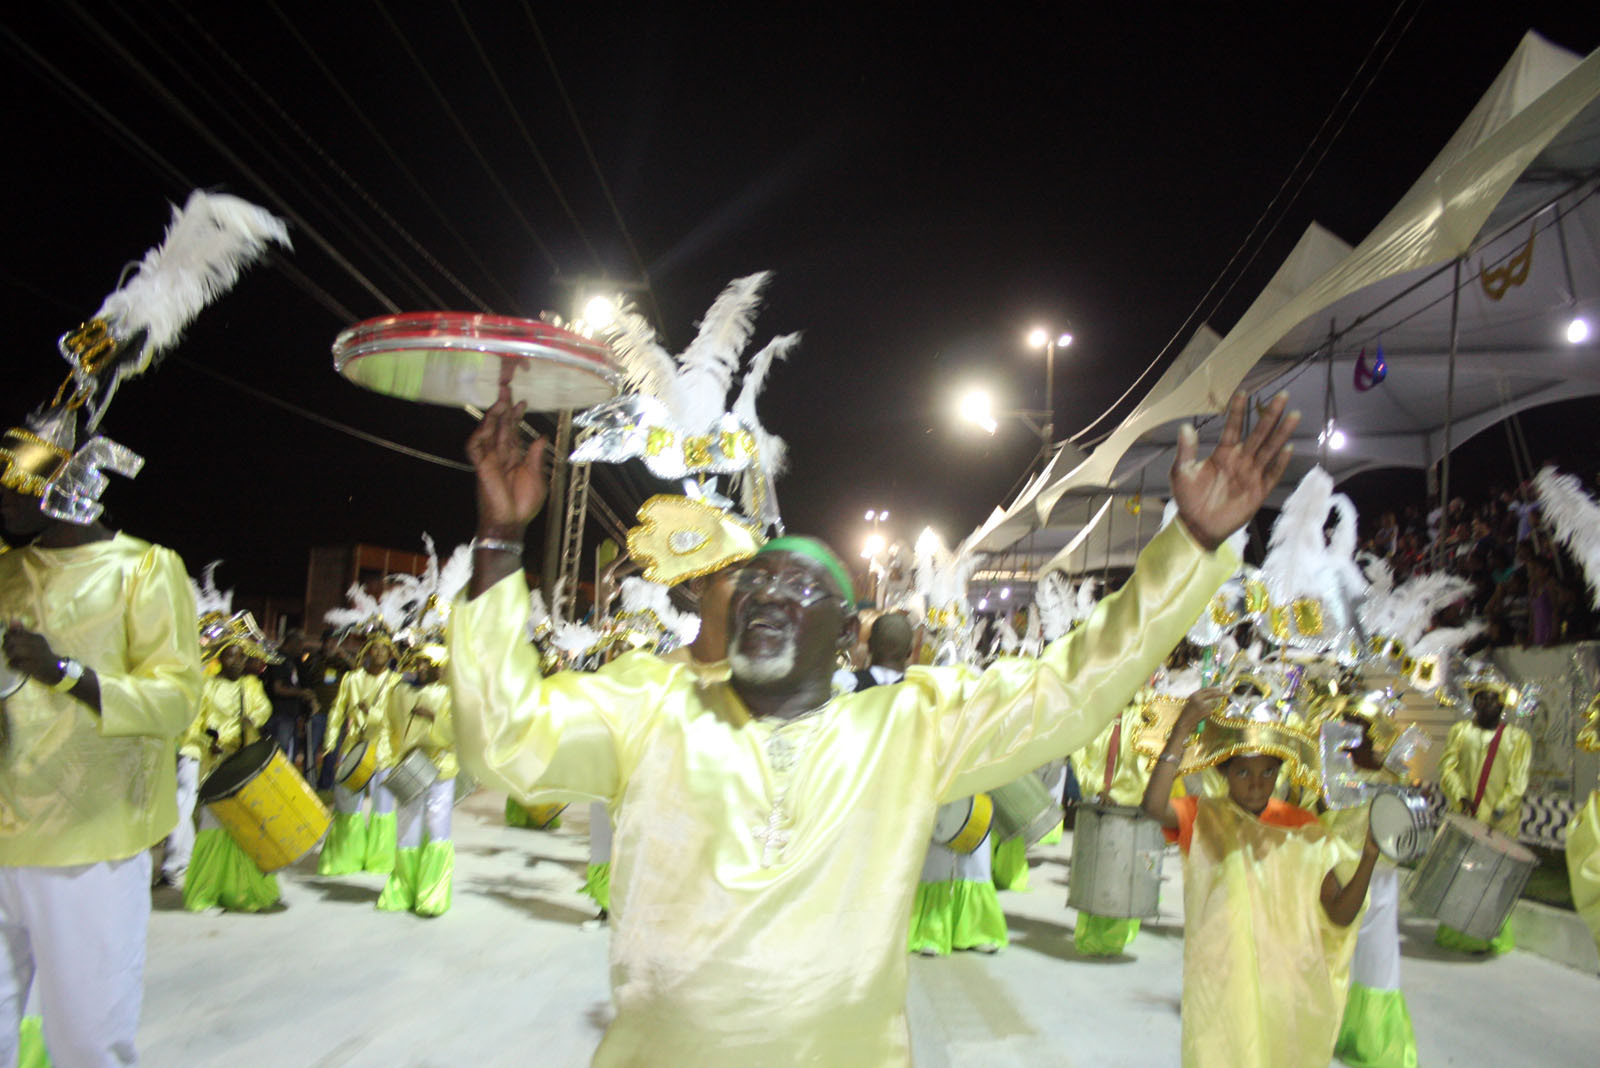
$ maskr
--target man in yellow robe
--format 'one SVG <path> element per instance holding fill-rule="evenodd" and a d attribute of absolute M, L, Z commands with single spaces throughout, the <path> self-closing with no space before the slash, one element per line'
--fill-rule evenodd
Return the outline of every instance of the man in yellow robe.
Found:
<path fill-rule="evenodd" d="M 537 652 L 525 641 L 528 594 L 520 567 L 521 540 L 544 499 L 543 446 L 523 447 L 515 431 L 523 410 L 503 392 L 467 445 L 477 471 L 479 523 L 470 598 L 452 613 L 451 661 L 460 753 L 469 771 L 516 794 L 606 801 L 614 806 L 612 982 L 616 1016 L 595 1056 L 596 1064 L 905 1064 L 909 1061 L 904 934 L 921 860 L 939 803 L 1000 786 L 1083 745 L 1121 708 L 1188 628 L 1238 562 L 1222 541 L 1252 515 L 1288 462 L 1284 446 L 1297 420 L 1276 397 L 1248 440 L 1241 440 L 1245 398 L 1235 397 L 1217 451 L 1201 464 L 1192 430 L 1182 435 L 1172 481 L 1182 517 L 1148 546 L 1126 587 L 1035 661 L 1006 661 L 981 675 L 961 669 L 913 668 L 902 683 L 830 699 L 833 658 L 856 640 L 848 574 L 830 550 L 808 538 L 775 538 L 738 575 L 730 609 L 730 683 L 704 684 L 689 668 L 631 653 L 593 674 L 540 676 Z"/>
<path fill-rule="evenodd" d="M 40 498 L 7 486 L 0 494 L 6 536 L 17 548 L 0 555 L 0 617 L 10 622 L 3 639 L 5 658 L 27 680 L 4 701 L 5 742 L 0 757 L 0 1064 L 15 1061 L 20 1017 L 32 986 L 39 988 L 45 1040 L 58 1064 L 124 1064 L 134 1062 L 150 902 L 151 848 L 176 824 L 176 740 L 188 724 L 202 683 L 194 601 L 183 562 L 171 551 L 110 530 L 97 522 L 82 525 L 45 516 Z"/>
<path fill-rule="evenodd" d="M 1438 764 L 1439 786 L 1451 810 L 1476 819 L 1515 840 L 1520 830 L 1523 797 L 1528 789 L 1532 752 L 1531 738 L 1525 730 L 1505 721 L 1505 696 L 1507 692 L 1503 681 L 1488 675 L 1481 681 L 1468 680 L 1463 686 L 1472 700 L 1472 718 L 1458 722 L 1451 728 Z M 1436 931 L 1436 944 L 1463 952 L 1501 954 L 1515 947 L 1509 917 L 1498 935 L 1485 942 L 1441 923 Z"/>

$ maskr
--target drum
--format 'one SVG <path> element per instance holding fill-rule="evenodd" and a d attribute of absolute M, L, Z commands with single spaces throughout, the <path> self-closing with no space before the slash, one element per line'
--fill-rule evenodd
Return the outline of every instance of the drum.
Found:
<path fill-rule="evenodd" d="M 1068 905 L 1091 915 L 1113 918 L 1143 918 L 1157 915 L 1165 841 L 1160 826 L 1136 808 L 1085 802 L 1077 810 L 1069 875 Z"/>
<path fill-rule="evenodd" d="M 932 837 L 934 842 L 958 853 L 971 854 L 982 844 L 990 829 L 993 817 L 993 804 L 988 794 L 981 794 L 940 806 L 936 815 Z"/>
<path fill-rule="evenodd" d="M 487 408 L 496 400 L 501 383 L 510 383 L 512 398 L 537 411 L 581 410 L 613 397 L 621 377 L 606 345 L 579 334 L 535 319 L 458 312 L 426 312 L 386 316 L 362 321 L 339 333 L 332 347 L 335 369 L 354 384 L 401 399 L 459 407 Z"/>
<path fill-rule="evenodd" d="M 419 749 L 412 749 L 396 765 L 385 780 L 384 785 L 401 805 L 409 804 L 421 795 L 439 779 L 438 767 Z"/>
<path fill-rule="evenodd" d="M 335 780 L 349 792 L 359 792 L 365 788 L 376 771 L 376 750 L 365 741 L 357 741 L 336 767 Z"/>
<path fill-rule="evenodd" d="M 1417 909 L 1474 938 L 1488 941 L 1498 934 L 1537 863 L 1534 854 L 1513 839 L 1463 815 L 1446 814 L 1427 853 L 1405 886 Z"/>
<path fill-rule="evenodd" d="M 1396 864 L 1404 864 L 1415 860 L 1426 850 L 1434 823 L 1427 798 L 1419 792 L 1406 790 L 1384 790 L 1371 801 L 1369 818 L 1373 837 L 1381 853 Z"/>
<path fill-rule="evenodd" d="M 991 792 L 994 810 L 994 823 L 1002 838 L 1022 837 L 1030 847 L 1064 819 L 1065 814 L 1036 776 L 1029 774 L 1005 786 Z"/>
<path fill-rule="evenodd" d="M 461 803 L 476 790 L 478 785 L 474 779 L 465 772 L 459 770 L 454 780 L 454 795 L 453 806 L 457 806 Z"/>
<path fill-rule="evenodd" d="M 326 832 L 332 819 L 327 809 L 270 738 L 245 746 L 219 764 L 199 787 L 197 802 L 206 806 L 262 873 L 270 873 L 291 864 L 313 847 Z"/>

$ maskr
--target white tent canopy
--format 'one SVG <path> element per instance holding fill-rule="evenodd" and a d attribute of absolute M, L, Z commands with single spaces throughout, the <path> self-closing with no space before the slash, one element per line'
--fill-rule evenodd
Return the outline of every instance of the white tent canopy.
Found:
<path fill-rule="evenodd" d="M 1582 60 L 1530 33 L 1445 148 L 1371 234 L 1353 250 L 1320 226 L 1312 225 L 1238 323 L 1223 339 L 1203 327 L 1122 424 L 1075 466 L 1062 453 L 1047 474 L 976 532 L 979 548 L 998 553 L 1029 535 L 1028 558 L 1076 571 L 1125 566 L 1158 525 L 1159 513 L 1136 524 L 1125 507 L 1101 508 L 1115 494 L 1163 497 L 1179 425 L 1199 416 L 1202 442 L 1215 440 L 1228 397 L 1240 387 L 1260 400 L 1283 388 L 1305 418 L 1296 439 L 1296 460 L 1279 498 L 1319 455 L 1337 480 L 1377 466 L 1428 467 L 1443 456 L 1446 423 L 1454 445 L 1529 407 L 1600 392 L 1594 343 L 1574 349 L 1563 334 L 1574 311 L 1600 309 L 1600 51 Z M 1354 383 L 1355 360 L 1364 349 L 1370 364 L 1381 343 L 1388 366 L 1388 379 L 1363 392 Z M 1334 415 L 1348 442 L 1342 451 L 1318 449 L 1325 414 Z M 1461 280 L 1453 393 L 1449 390 L 1452 304 L 1458 258 Z M 1091 520 L 1112 528 L 1098 536 L 1081 528 Z"/>

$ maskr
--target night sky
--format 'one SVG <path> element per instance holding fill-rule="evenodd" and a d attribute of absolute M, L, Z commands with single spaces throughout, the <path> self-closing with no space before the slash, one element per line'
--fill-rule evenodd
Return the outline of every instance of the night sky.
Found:
<path fill-rule="evenodd" d="M 1069 326 L 1078 340 L 1056 363 L 1057 430 L 1072 433 L 1099 415 L 1174 335 L 1284 182 L 1387 25 L 1374 60 L 1336 114 L 1363 96 L 1292 205 L 1267 217 L 1272 233 L 1209 321 L 1224 333 L 1313 218 L 1354 244 L 1428 163 L 1530 27 L 1579 54 L 1600 46 L 1600 23 L 1589 4 L 1535 2 L 1487 7 L 1407 1 L 1391 23 L 1392 4 L 972 5 L 532 5 L 531 10 L 650 279 L 668 341 L 678 348 L 727 279 L 767 267 L 777 272 L 755 338 L 803 329 L 803 346 L 769 381 L 762 416 L 792 443 L 793 471 L 778 486 L 788 525 L 857 548 L 866 508 L 889 508 L 892 532 L 911 538 L 926 524 L 959 539 L 1008 493 L 1038 444 L 1020 424 L 989 438 L 953 420 L 957 387 L 981 380 L 1014 407 L 1042 406 L 1043 365 L 1021 340 L 1036 320 Z M 494 312 L 573 312 L 573 277 L 638 275 L 521 0 L 412 3 L 156 2 L 34 5 L 4 18 L 8 218 L 0 289 L 8 335 L 5 418 L 15 421 L 52 391 L 64 372 L 54 339 L 94 311 L 125 263 L 159 240 L 169 201 L 200 185 L 294 211 L 405 311 L 474 305 L 374 210 L 374 202 Z M 201 317 L 173 361 L 123 388 L 104 430 L 148 458 L 146 473 L 106 495 L 119 526 L 178 549 L 192 566 L 223 556 L 222 582 L 250 593 L 299 594 L 309 546 L 362 541 L 413 549 L 426 529 L 446 546 L 472 534 L 471 476 L 378 449 L 204 376 L 193 364 L 382 437 L 458 460 L 469 418 L 364 392 L 334 375 L 328 345 L 346 322 L 275 267 L 264 267 Z M 386 309 L 300 227 L 291 264 L 357 319 Z M 619 512 L 632 513 L 644 483 L 609 471 L 595 485 Z M 210 133 L 179 117 L 174 99 Z"/>

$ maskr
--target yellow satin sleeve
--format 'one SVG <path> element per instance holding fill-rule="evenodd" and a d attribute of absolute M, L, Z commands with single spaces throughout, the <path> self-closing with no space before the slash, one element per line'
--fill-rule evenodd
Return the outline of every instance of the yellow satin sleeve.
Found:
<path fill-rule="evenodd" d="M 363 667 L 344 674 L 329 716 L 323 751 L 330 751 L 337 743 L 341 726 L 348 725 L 341 754 L 346 753 L 360 740 L 374 747 L 378 768 L 392 767 L 396 756 L 388 708 L 391 690 L 399 682 L 400 676 L 392 670 L 370 675 Z"/>
<path fill-rule="evenodd" d="M 1111 784 L 1110 799 L 1113 805 L 1132 807 L 1140 805 L 1150 777 L 1150 770 L 1144 758 L 1134 748 L 1134 740 L 1140 725 L 1140 707 L 1137 702 L 1124 708 L 1119 719 L 1122 729 L 1118 755 Z M 1105 771 L 1114 724 L 1106 726 L 1094 740 L 1071 756 L 1071 760 L 1083 797 L 1087 800 L 1098 800 L 1105 780 Z"/>
<path fill-rule="evenodd" d="M 238 680 L 229 680 L 219 676 L 208 677 L 203 685 L 198 713 L 185 736 L 181 751 L 200 760 L 199 774 L 202 781 L 216 766 L 243 746 L 259 739 L 259 728 L 266 723 L 271 714 L 271 706 L 259 677 L 244 674 Z M 216 732 L 215 746 L 221 751 L 215 753 L 210 732 Z"/>
<path fill-rule="evenodd" d="M 107 540 L 60 549 L 20 548 L 0 556 L 0 613 L 44 635 L 58 656 L 74 658 L 96 673 L 102 699 L 99 713 L 75 698 L 31 680 L 4 702 L 7 742 L 0 754 L 0 865 L 70 865 L 131 856 L 163 837 L 176 822 L 175 743 L 194 717 L 202 680 L 194 604 L 183 562 L 171 551 L 120 533 Z"/>
<path fill-rule="evenodd" d="M 1323 1068 L 1330 1063 L 1344 1007 L 1359 918 L 1344 928 L 1330 922 L 1320 901 L 1322 882 L 1331 870 L 1343 881 L 1351 877 L 1359 857 L 1353 849 L 1318 824 L 1292 829 L 1264 824 L 1230 801 L 1206 798 L 1198 804 L 1191 848 L 1184 861 L 1184 969 L 1182 993 L 1182 1063 L 1187 1068 Z"/>

